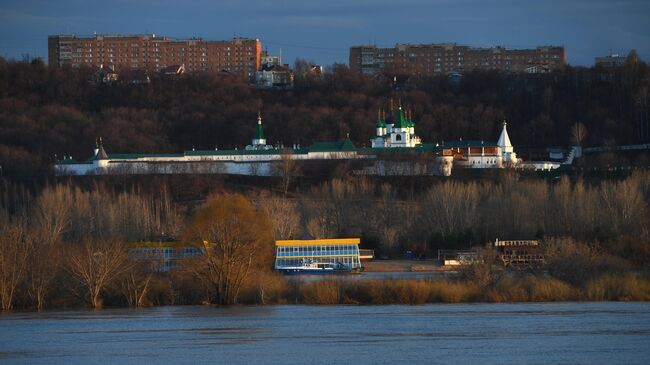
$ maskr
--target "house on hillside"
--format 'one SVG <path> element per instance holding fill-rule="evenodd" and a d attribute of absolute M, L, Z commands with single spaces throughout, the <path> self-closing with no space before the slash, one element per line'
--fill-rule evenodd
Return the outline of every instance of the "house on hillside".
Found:
<path fill-rule="evenodd" d="M 496 239 L 494 243 L 494 247 L 496 251 L 496 259 L 506 267 L 519 268 L 533 268 L 541 266 L 544 262 L 544 257 L 539 245 L 539 240 L 502 240 Z"/>
<path fill-rule="evenodd" d="M 260 70 L 256 72 L 256 87 L 263 89 L 291 89 L 294 85 L 294 76 L 293 71 L 290 70 L 288 65 L 274 65 L 264 65 Z"/>
<path fill-rule="evenodd" d="M 115 70 L 115 65 L 108 65 L 104 66 L 103 63 L 95 72 L 92 77 L 92 82 L 96 84 L 101 84 L 99 83 L 108 84 L 118 81 L 119 77 L 118 73 Z"/>

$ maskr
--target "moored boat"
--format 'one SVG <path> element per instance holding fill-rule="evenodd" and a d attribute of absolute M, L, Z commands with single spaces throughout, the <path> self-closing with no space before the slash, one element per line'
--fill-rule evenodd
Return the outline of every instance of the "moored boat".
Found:
<path fill-rule="evenodd" d="M 355 270 L 343 264 L 317 263 L 305 258 L 302 265 L 298 266 L 289 266 L 277 269 L 286 275 L 324 275 L 347 274 L 351 273 Z"/>

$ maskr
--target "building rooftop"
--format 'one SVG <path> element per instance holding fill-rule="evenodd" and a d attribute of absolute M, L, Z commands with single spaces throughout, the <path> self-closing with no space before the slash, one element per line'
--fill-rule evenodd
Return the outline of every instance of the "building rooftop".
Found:
<path fill-rule="evenodd" d="M 439 147 L 446 148 L 458 148 L 479 147 L 498 147 L 497 143 L 487 141 L 479 140 L 459 140 L 455 141 L 446 141 Z"/>
<path fill-rule="evenodd" d="M 345 140 L 338 142 L 317 142 L 312 146 L 307 149 L 311 152 L 333 152 L 354 151 L 358 149 L 356 147 L 349 138 Z"/>
<path fill-rule="evenodd" d="M 333 245 L 356 244 L 360 244 L 360 238 L 336 238 L 332 239 L 318 239 L 296 240 L 279 240 L 275 242 L 275 246 L 301 246 L 324 245 Z"/>

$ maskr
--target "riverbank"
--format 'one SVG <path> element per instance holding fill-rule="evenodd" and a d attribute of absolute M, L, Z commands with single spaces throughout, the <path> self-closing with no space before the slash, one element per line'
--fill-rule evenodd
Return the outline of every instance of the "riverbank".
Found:
<path fill-rule="evenodd" d="M 650 301 L 650 275 L 638 273 L 604 274 L 578 284 L 546 276 L 517 272 L 500 271 L 489 276 L 468 276 L 467 272 L 461 271 L 454 274 L 430 272 L 384 272 L 370 272 L 357 275 L 327 276 L 285 276 L 272 272 L 255 272 L 240 290 L 236 301 L 237 305 L 293 305 L 297 304 L 316 305 L 418 305 L 433 303 L 490 303 L 630 301 Z M 102 294 L 104 308 L 133 307 L 135 302 L 140 307 L 158 307 L 182 305 L 210 305 L 216 302 L 210 288 L 179 271 L 169 274 L 152 276 L 146 287 L 139 287 L 140 301 L 129 301 L 124 291 L 114 287 L 107 288 Z M 91 305 L 87 298 L 85 304 L 76 296 L 69 294 L 47 302 L 46 309 L 73 309 Z M 14 308 L 22 310 L 35 308 L 25 305 L 21 305 Z"/>
<path fill-rule="evenodd" d="M 457 270 L 440 266 L 436 260 L 424 260 L 420 261 L 410 260 L 376 260 L 374 261 L 363 262 L 363 268 L 364 272 L 447 272 Z"/>
<path fill-rule="evenodd" d="M 617 275 L 606 274 L 590 280 L 583 285 L 575 285 L 553 278 L 548 278 L 527 274 L 505 275 L 488 282 L 479 282 L 475 280 L 442 278 L 369 280 L 324 280 L 298 281 L 279 278 L 271 281 L 263 288 L 259 286 L 249 286 L 242 291 L 240 303 L 249 304 L 321 304 L 325 305 L 344 304 L 370 305 L 387 304 L 406 304 L 415 305 L 428 303 L 523 302 L 601 301 L 650 301 L 650 279 L 644 276 L 629 273 Z"/>

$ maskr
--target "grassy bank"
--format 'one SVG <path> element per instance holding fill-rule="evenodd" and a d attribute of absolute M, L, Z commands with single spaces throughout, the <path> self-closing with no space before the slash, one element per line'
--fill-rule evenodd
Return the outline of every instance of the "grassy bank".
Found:
<path fill-rule="evenodd" d="M 620 274 L 604 274 L 579 285 L 573 284 L 554 278 L 517 274 L 508 274 L 492 282 L 479 284 L 476 280 L 432 278 L 426 279 L 374 279 L 324 278 L 311 281 L 295 280 L 273 273 L 256 272 L 239 293 L 237 303 L 248 305 L 274 305 L 297 304 L 320 305 L 388 305 L 392 304 L 415 305 L 431 303 L 497 303 L 520 302 L 603 301 L 650 301 L 650 276 L 630 273 Z M 141 291 L 142 299 L 137 305 L 146 307 L 176 305 L 194 305 L 209 304 L 212 293 L 201 283 L 181 273 L 169 275 L 156 275 L 152 277 L 145 292 Z M 111 287 L 104 293 L 104 308 L 135 306 L 135 302 L 128 299 L 119 287 Z M 47 309 L 68 308 L 79 308 L 85 305 L 77 296 L 64 290 L 66 294 L 51 298 Z M 18 301 L 16 308 L 35 309 L 26 302 Z"/>
<path fill-rule="evenodd" d="M 440 279 L 357 280 L 338 280 L 334 279 L 311 281 L 293 281 L 280 277 L 270 280 L 262 291 L 259 286 L 249 287 L 242 293 L 241 302 L 251 304 L 319 304 L 327 305 L 342 304 L 376 305 L 385 304 L 402 304 L 413 305 L 429 303 L 516 302 L 590 301 L 650 301 L 650 278 L 635 274 L 627 274 L 615 275 L 607 274 L 590 281 L 583 287 L 574 286 L 558 279 L 537 277 L 532 275 L 516 276 L 506 276 L 487 286 L 481 286 L 469 281 Z"/>

